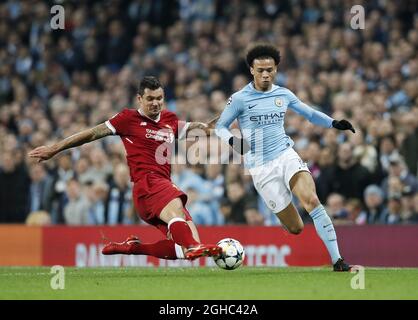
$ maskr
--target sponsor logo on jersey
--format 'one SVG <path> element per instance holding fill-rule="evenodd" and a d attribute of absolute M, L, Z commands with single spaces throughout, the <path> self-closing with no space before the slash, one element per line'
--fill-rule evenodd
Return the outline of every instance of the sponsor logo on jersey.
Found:
<path fill-rule="evenodd" d="M 265 124 L 276 123 L 282 121 L 284 117 L 285 113 L 286 112 L 280 112 L 278 113 L 273 113 L 261 115 L 256 115 L 250 116 L 250 121 L 255 122 L 256 122 L 259 124 Z"/>
<path fill-rule="evenodd" d="M 230 105 L 232 102 L 232 95 L 228 100 L 226 104 L 226 107 Z"/>
<path fill-rule="evenodd" d="M 142 126 L 146 126 L 147 124 L 147 122 L 141 122 L 140 125 Z"/>
<path fill-rule="evenodd" d="M 146 132 L 145 137 L 148 139 L 153 139 L 157 141 L 163 141 L 169 143 L 173 143 L 175 139 L 174 134 L 171 132 L 167 132 L 163 130 L 155 131 L 157 130 L 147 129 L 146 128 Z"/>

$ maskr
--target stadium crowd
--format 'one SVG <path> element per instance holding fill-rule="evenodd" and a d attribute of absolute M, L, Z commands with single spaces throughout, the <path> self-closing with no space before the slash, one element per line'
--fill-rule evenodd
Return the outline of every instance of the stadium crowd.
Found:
<path fill-rule="evenodd" d="M 35 147 L 51 143 L 106 120 L 125 107 L 136 108 L 136 92 L 139 79 L 145 75 L 157 75 L 164 85 L 167 108 L 185 120 L 206 121 L 223 109 L 229 96 L 251 79 L 243 58 L 250 43 L 265 41 L 276 44 L 281 51 L 282 58 L 276 83 L 292 90 L 302 101 L 338 119 L 347 118 L 355 125 L 356 134 L 315 127 L 303 118 L 288 111 L 285 129 L 295 142 L 295 149 L 308 164 L 316 182 L 319 198 L 327 207 L 336 224 L 393 224 L 418 223 L 418 13 L 417 1 L 269 0 L 258 1 L 182 0 L 102 1 L 62 2 L 65 12 L 65 30 L 51 30 L 50 2 L 7 0 L 0 5 L 0 223 L 53 224 L 125 224 L 140 223 L 132 206 L 130 179 L 122 143 L 118 137 L 111 137 L 67 151 L 44 163 L 34 163 L 27 158 L 27 152 Z M 279 223 L 256 194 L 249 176 L 240 164 L 191 164 L 174 163 L 172 180 L 189 195 L 188 208 L 197 224 L 213 225 L 226 224 L 275 225 Z M 365 30 L 350 28 L 350 7 L 359 4 L 365 7 Z M 305 223 L 311 219 L 301 210 Z"/>

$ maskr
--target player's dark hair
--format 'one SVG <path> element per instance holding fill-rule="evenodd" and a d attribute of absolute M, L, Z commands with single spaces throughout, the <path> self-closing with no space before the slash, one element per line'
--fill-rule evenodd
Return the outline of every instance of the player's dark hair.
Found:
<path fill-rule="evenodd" d="M 263 43 L 255 45 L 248 50 L 246 57 L 246 62 L 249 67 L 252 67 L 255 59 L 272 58 L 275 62 L 276 67 L 280 62 L 281 58 L 280 55 L 280 51 L 274 46 L 270 44 L 266 43 Z"/>
<path fill-rule="evenodd" d="M 151 76 L 145 76 L 141 81 L 139 85 L 138 94 L 142 96 L 144 93 L 145 89 L 155 90 L 162 87 L 161 83 L 160 82 L 157 77 Z"/>

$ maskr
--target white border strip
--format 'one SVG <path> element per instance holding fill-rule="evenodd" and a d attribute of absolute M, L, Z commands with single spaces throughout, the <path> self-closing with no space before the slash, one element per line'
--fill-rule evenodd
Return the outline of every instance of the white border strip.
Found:
<path fill-rule="evenodd" d="M 180 221 L 187 223 L 183 218 L 176 217 L 176 218 L 171 219 L 168 224 L 168 229 L 170 229 L 171 224 L 175 222 Z"/>
<path fill-rule="evenodd" d="M 186 123 L 178 134 L 178 139 L 180 140 L 185 138 L 186 136 L 187 130 L 189 127 L 191 123 L 190 122 L 186 122 Z"/>
<path fill-rule="evenodd" d="M 116 134 L 116 130 L 112 124 L 111 124 L 109 120 L 107 120 L 106 122 L 105 120 L 105 125 L 111 130 L 114 135 Z"/>
<path fill-rule="evenodd" d="M 175 243 L 175 249 L 176 255 L 178 259 L 185 259 L 184 253 L 182 247 L 179 245 Z"/>

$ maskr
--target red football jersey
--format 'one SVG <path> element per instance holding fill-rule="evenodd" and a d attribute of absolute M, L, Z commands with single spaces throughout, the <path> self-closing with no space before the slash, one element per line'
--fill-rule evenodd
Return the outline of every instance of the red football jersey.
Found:
<path fill-rule="evenodd" d="M 165 110 L 161 112 L 158 118 L 154 120 L 144 115 L 138 109 L 123 109 L 122 111 L 104 123 L 115 134 L 120 136 L 124 145 L 127 155 L 127 161 L 130 169 L 131 181 L 136 182 L 143 175 L 149 172 L 158 173 L 169 179 L 171 174 L 171 160 L 172 150 L 176 138 L 182 138 L 185 134 L 187 127 L 186 122 L 179 120 L 175 113 Z"/>

